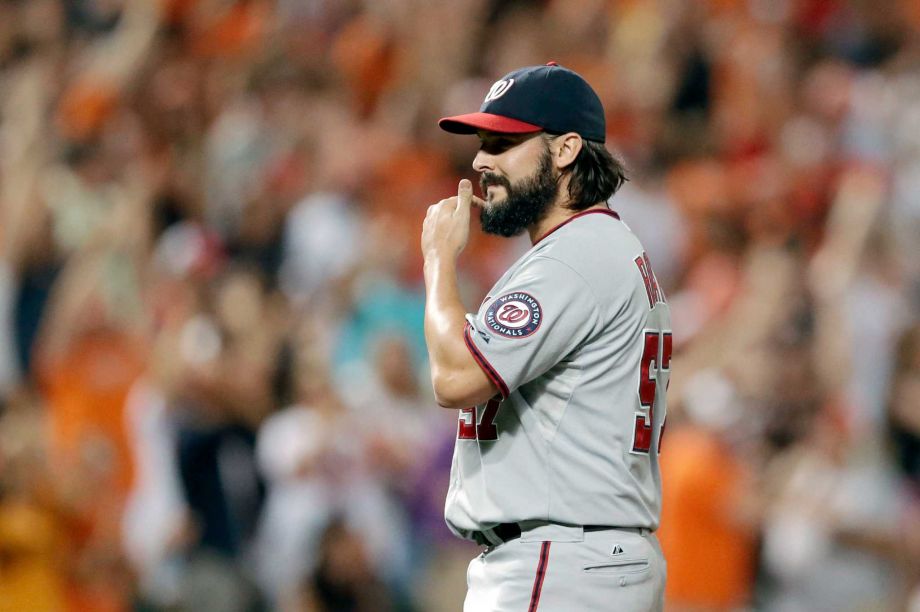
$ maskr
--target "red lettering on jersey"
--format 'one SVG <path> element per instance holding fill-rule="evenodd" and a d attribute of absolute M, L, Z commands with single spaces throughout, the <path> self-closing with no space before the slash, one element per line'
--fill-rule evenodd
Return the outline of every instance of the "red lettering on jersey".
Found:
<path fill-rule="evenodd" d="M 661 367 L 664 370 L 670 370 L 670 366 L 673 344 L 673 334 L 669 332 L 665 332 L 663 335 L 662 362 Z M 670 378 L 668 382 L 670 382 Z"/>
<path fill-rule="evenodd" d="M 645 287 L 650 308 L 654 307 L 657 302 L 665 302 L 664 296 L 653 270 L 647 254 L 643 251 L 642 255 L 637 257 L 634 261 L 639 269 Z"/>
<path fill-rule="evenodd" d="M 638 267 L 644 283 L 650 308 L 654 307 L 654 302 L 649 275 L 645 260 L 642 256 L 638 256 L 634 261 Z"/>
<path fill-rule="evenodd" d="M 643 252 L 643 257 L 652 286 L 653 295 L 655 296 L 655 302 L 665 302 L 663 293 L 660 288 L 658 281 L 646 252 Z"/>
<path fill-rule="evenodd" d="M 488 401 L 482 413 L 481 419 L 477 420 L 477 407 L 464 408 L 459 411 L 458 432 L 458 439 L 467 440 L 493 441 L 498 439 L 497 427 L 495 422 L 501 402 L 501 398 L 497 397 Z"/>
<path fill-rule="evenodd" d="M 497 440 L 498 436 L 497 427 L 494 422 L 497 415 L 501 400 L 493 398 L 487 404 L 477 429 L 478 440 Z"/>
<path fill-rule="evenodd" d="M 654 401 L 656 389 L 656 379 L 650 375 L 653 369 L 652 364 L 658 362 L 658 351 L 660 343 L 660 337 L 658 332 L 646 332 L 644 339 L 644 349 L 640 364 L 639 398 L 642 406 L 651 409 Z"/>
<path fill-rule="evenodd" d="M 669 370 L 673 343 L 673 337 L 671 332 L 646 331 L 644 338 L 644 348 L 640 363 L 640 376 L 638 394 L 641 407 L 648 409 L 648 417 L 638 412 L 636 415 L 633 447 L 632 451 L 639 453 L 648 453 L 652 445 L 652 429 L 654 410 L 654 406 L 657 390 L 657 377 L 660 372 Z M 659 434 L 659 451 L 661 436 Z"/>
<path fill-rule="evenodd" d="M 649 453 L 652 442 L 652 429 L 654 401 L 656 392 L 656 378 L 650 375 L 657 367 L 653 368 L 652 364 L 658 362 L 658 351 L 660 344 L 660 337 L 658 332 L 646 332 L 644 338 L 644 348 L 640 363 L 640 373 L 638 393 L 641 407 L 648 409 L 648 418 L 641 414 L 636 414 L 633 448 L 633 452 Z"/>
<path fill-rule="evenodd" d="M 459 411 L 458 430 L 458 439 L 467 440 L 472 440 L 476 439 L 476 407 L 470 407 L 468 408 L 464 408 Z"/>

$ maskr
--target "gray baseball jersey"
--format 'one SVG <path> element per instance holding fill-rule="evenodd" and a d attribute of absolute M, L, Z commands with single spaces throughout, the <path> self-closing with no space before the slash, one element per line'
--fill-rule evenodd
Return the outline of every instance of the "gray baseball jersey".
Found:
<path fill-rule="evenodd" d="M 539 520 L 566 524 L 658 528 L 660 505 L 659 443 L 664 423 L 672 341 L 668 306 L 639 240 L 613 211 L 592 209 L 575 215 L 542 238 L 499 279 L 475 316 L 468 314 L 464 340 L 476 360 L 500 391 L 500 395 L 481 405 L 461 410 L 445 512 L 448 525 L 461 538 L 500 523 Z"/>

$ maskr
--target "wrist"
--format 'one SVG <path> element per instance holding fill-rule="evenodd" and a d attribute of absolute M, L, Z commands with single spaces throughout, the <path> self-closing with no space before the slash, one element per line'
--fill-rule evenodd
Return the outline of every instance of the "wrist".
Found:
<path fill-rule="evenodd" d="M 434 250 L 425 254 L 424 259 L 424 266 L 426 270 L 430 269 L 433 270 L 448 267 L 455 267 L 458 257 L 456 256 L 450 256 L 449 254 Z"/>
<path fill-rule="evenodd" d="M 426 287 L 426 292 L 433 298 L 442 294 L 446 290 L 450 291 L 449 287 L 454 287 L 453 291 L 456 291 L 457 277 L 456 260 L 448 257 L 433 257 L 425 259 L 423 271 Z"/>

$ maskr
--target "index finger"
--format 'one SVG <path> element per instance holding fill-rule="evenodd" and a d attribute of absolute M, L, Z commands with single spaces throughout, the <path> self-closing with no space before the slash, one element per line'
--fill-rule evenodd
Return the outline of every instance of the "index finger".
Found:
<path fill-rule="evenodd" d="M 459 182 L 458 189 L 458 194 L 457 211 L 467 210 L 468 211 L 471 204 L 472 196 L 472 187 L 471 182 L 467 179 L 463 179 Z"/>

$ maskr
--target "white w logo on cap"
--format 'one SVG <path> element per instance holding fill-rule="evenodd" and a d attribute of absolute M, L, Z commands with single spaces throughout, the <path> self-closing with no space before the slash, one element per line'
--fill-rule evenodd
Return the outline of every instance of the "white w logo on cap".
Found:
<path fill-rule="evenodd" d="M 494 83 L 487 94 L 483 102 L 486 103 L 499 98 L 505 94 L 510 89 L 514 82 L 514 78 L 507 80 L 500 80 Z"/>

